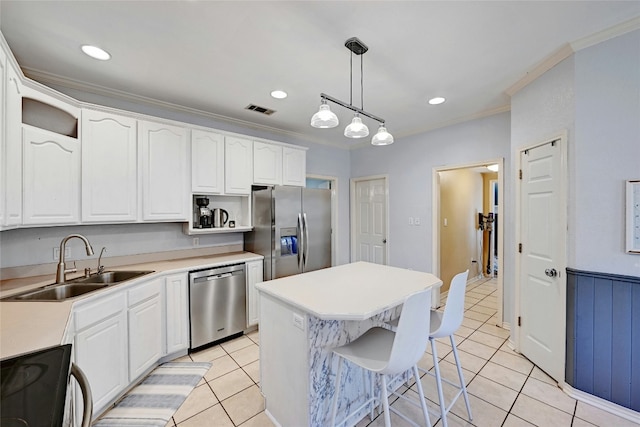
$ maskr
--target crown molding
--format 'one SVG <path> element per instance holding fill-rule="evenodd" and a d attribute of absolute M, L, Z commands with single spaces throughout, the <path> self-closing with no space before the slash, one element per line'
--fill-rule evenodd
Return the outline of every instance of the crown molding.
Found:
<path fill-rule="evenodd" d="M 479 112 L 448 121 L 440 122 L 425 128 L 421 128 L 416 130 L 394 135 L 394 139 L 397 141 L 399 139 L 422 134 L 454 125 L 495 115 L 510 111 L 512 107 L 508 104 L 490 109 L 483 110 Z M 363 148 L 371 145 L 365 142 L 361 142 L 353 145 L 348 149 L 353 150 Z"/>
<path fill-rule="evenodd" d="M 536 65 L 522 78 L 506 90 L 505 93 L 511 97 L 519 91 L 537 79 L 552 68 L 565 59 L 573 55 L 574 51 L 571 44 L 567 43 L 548 56 Z"/>
<path fill-rule="evenodd" d="M 638 16 L 609 28 L 566 44 L 548 56 L 539 63 L 525 76 L 510 87 L 505 92 L 507 95 L 512 96 L 519 91 L 548 71 L 560 62 L 577 52 L 581 50 L 622 35 L 632 31 L 640 29 L 640 16 Z"/>
<path fill-rule="evenodd" d="M 311 137 L 307 135 L 270 126 L 247 121 L 209 112 L 206 111 L 152 98 L 133 94 L 123 91 L 89 83 L 67 78 L 59 75 L 23 66 L 22 70 L 26 77 L 44 85 L 48 84 L 57 85 L 71 89 L 139 104 L 176 112 L 185 113 L 219 121 L 229 124 L 290 137 L 303 140 L 310 142 L 342 149 L 348 149 L 343 145 L 322 139 Z"/>
<path fill-rule="evenodd" d="M 636 17 L 604 30 L 570 43 L 575 52 L 614 38 L 635 30 L 640 29 L 640 16 Z"/>

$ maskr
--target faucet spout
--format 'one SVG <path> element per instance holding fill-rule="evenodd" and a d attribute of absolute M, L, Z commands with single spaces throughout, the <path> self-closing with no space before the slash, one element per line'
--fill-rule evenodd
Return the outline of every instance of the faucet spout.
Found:
<path fill-rule="evenodd" d="M 87 256 L 90 256 L 94 254 L 93 248 L 86 237 L 82 235 L 78 234 L 71 234 L 62 239 L 60 246 L 59 255 L 59 262 L 57 266 L 56 277 L 56 284 L 64 283 L 66 280 L 66 273 L 75 271 L 75 268 L 67 269 L 65 263 L 65 248 L 67 241 L 73 238 L 79 238 L 84 242 Z"/>

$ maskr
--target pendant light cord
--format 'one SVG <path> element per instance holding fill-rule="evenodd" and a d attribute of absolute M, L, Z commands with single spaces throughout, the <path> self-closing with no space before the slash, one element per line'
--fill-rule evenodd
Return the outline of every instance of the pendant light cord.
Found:
<path fill-rule="evenodd" d="M 353 52 L 351 52 L 350 59 L 350 105 L 353 105 L 352 96 L 352 90 L 353 92 L 352 85 L 352 80 L 353 80 L 352 76 L 353 72 L 352 70 L 353 66 L 352 67 Z"/>
<path fill-rule="evenodd" d="M 361 55 L 361 109 L 364 110 L 363 99 L 363 56 L 361 53 L 360 57 Z"/>

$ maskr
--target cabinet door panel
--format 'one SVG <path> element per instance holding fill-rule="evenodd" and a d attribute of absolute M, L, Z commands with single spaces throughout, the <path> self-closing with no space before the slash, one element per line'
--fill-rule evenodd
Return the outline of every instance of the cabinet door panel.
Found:
<path fill-rule="evenodd" d="M 254 184 L 273 185 L 282 185 L 282 146 L 254 141 L 253 146 L 253 180 Z"/>
<path fill-rule="evenodd" d="M 166 341 L 166 354 L 170 354 L 188 348 L 189 344 L 189 329 L 188 296 L 188 280 L 186 274 L 179 274 L 166 277 Z"/>
<path fill-rule="evenodd" d="M 137 188 L 137 121 L 132 118 L 84 109 L 82 116 L 82 222 L 136 221 Z"/>
<path fill-rule="evenodd" d="M 240 138 L 230 137 L 225 137 L 225 192 L 228 194 L 250 194 L 251 190 L 253 167 L 253 158 L 252 141 Z"/>
<path fill-rule="evenodd" d="M 192 191 L 195 193 L 208 193 L 219 194 L 224 192 L 224 137 L 220 134 L 198 130 L 191 131 L 192 167 Z"/>
<path fill-rule="evenodd" d="M 4 177 L 5 181 L 5 216 L 4 225 L 14 226 L 22 224 L 22 162 L 23 164 L 22 151 L 21 114 L 21 85 L 17 73 L 12 66 L 8 66 L 6 72 L 7 72 L 6 89 L 6 101 L 5 126 L 6 126 L 4 159 L 5 163 Z"/>
<path fill-rule="evenodd" d="M 306 150 L 298 149 L 287 147 L 283 147 L 283 175 L 282 184 L 286 185 L 306 187 Z"/>
<path fill-rule="evenodd" d="M 127 338 L 126 317 L 125 312 L 119 314 L 78 333 L 75 342 L 75 359 L 77 364 L 83 371 L 89 380 L 93 398 L 94 414 L 98 414 L 110 401 L 114 399 L 126 388 L 129 383 L 127 372 Z"/>
<path fill-rule="evenodd" d="M 157 361 L 160 359 L 162 351 L 162 330 L 161 326 L 162 316 L 161 298 L 157 295 L 149 300 L 133 307 L 129 309 L 129 380 L 133 381 L 140 376 Z"/>
<path fill-rule="evenodd" d="M 142 144 L 143 220 L 150 221 L 188 221 L 190 214 L 188 195 L 189 191 L 188 156 L 187 129 L 158 123 L 141 122 L 142 134 L 141 140 Z"/>
<path fill-rule="evenodd" d="M 23 224 L 73 224 L 79 222 L 80 178 L 80 143 L 75 139 L 35 128 L 27 125 L 23 125 L 23 178 L 24 186 L 23 197 L 24 213 Z"/>
<path fill-rule="evenodd" d="M 246 262 L 247 274 L 247 327 L 257 325 L 259 321 L 259 307 L 258 292 L 255 286 L 258 283 L 263 281 L 263 261 Z"/>

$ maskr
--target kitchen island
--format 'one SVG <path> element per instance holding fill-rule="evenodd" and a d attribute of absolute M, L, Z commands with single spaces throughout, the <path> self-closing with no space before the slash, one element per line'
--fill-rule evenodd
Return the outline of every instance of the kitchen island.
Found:
<path fill-rule="evenodd" d="M 337 363 L 332 357 L 332 349 L 356 339 L 370 328 L 398 316 L 402 305 L 408 296 L 417 291 L 441 286 L 443 282 L 432 274 L 364 262 L 358 262 L 260 283 L 256 286 L 260 293 L 260 354 L 261 386 L 268 416 L 277 424 L 285 427 L 324 426 L 329 424 Z M 338 421 L 364 401 L 362 394 L 364 377 L 361 370 L 345 363 L 337 417 Z M 350 425 L 357 423 L 359 417 L 354 417 Z"/>

